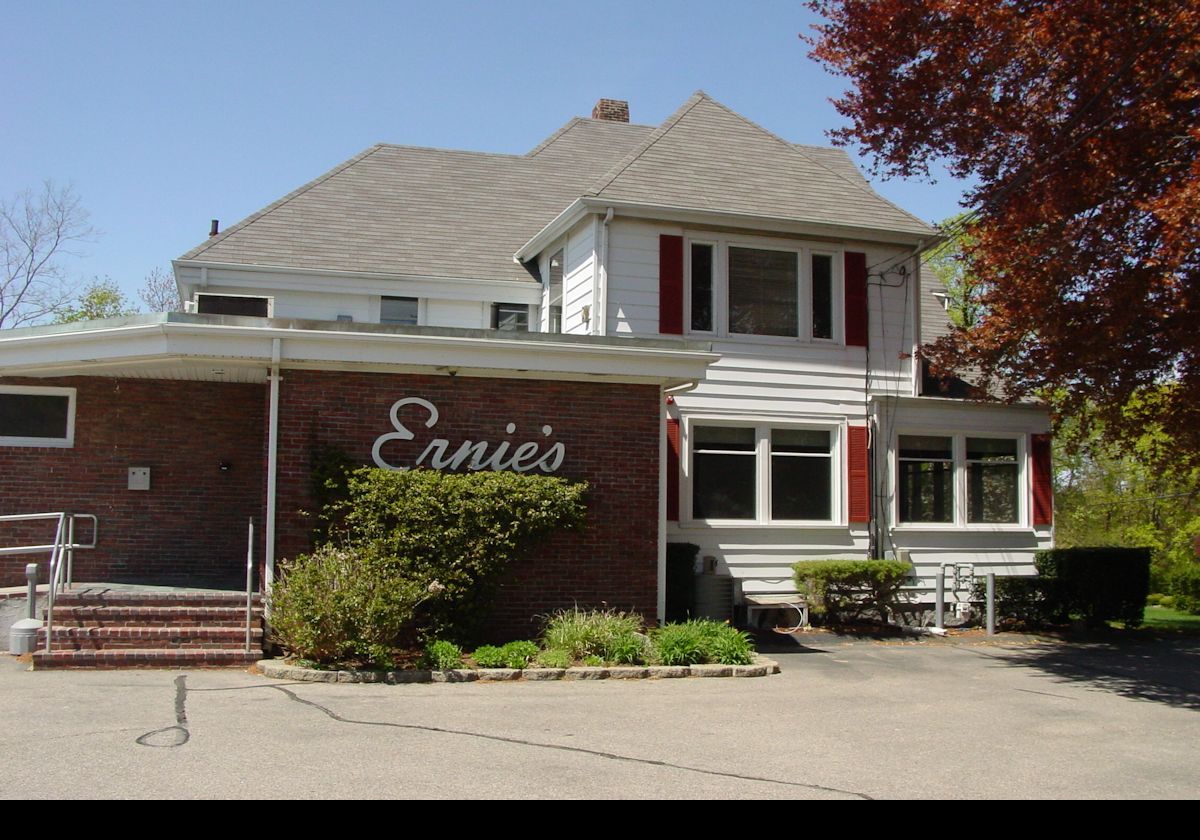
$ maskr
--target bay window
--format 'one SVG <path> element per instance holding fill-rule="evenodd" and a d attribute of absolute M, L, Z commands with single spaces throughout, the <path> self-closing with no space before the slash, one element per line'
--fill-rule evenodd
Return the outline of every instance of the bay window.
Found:
<path fill-rule="evenodd" d="M 955 434 L 900 434 L 897 439 L 897 494 L 898 520 L 900 524 L 963 525 L 1018 525 L 1023 521 L 1021 488 L 1024 447 L 1022 437 Z"/>
<path fill-rule="evenodd" d="M 835 501 L 838 476 L 835 468 L 836 432 L 828 428 L 794 427 L 774 425 L 736 426 L 697 421 L 690 426 L 691 519 L 710 521 L 744 521 L 749 523 L 794 522 L 831 523 L 837 518 Z"/>
<path fill-rule="evenodd" d="M 841 338 L 841 307 L 840 262 L 834 254 L 805 246 L 761 240 L 718 239 L 711 241 L 693 240 L 686 251 L 688 324 L 691 332 L 727 336 L 751 336 L 812 341 L 835 341 Z"/>

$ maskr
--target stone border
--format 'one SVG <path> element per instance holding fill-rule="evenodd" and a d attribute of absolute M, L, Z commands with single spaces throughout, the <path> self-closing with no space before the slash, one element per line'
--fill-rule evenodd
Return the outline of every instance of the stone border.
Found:
<path fill-rule="evenodd" d="M 693 677 L 763 677 L 781 672 L 778 663 L 757 654 L 752 665 L 632 666 L 512 669 L 399 670 L 395 671 L 339 670 L 315 670 L 287 664 L 284 660 L 261 660 L 256 665 L 263 676 L 275 679 L 328 683 L 375 683 L 398 684 L 423 683 L 457 683 L 483 681 L 514 681 L 671 679 Z"/>

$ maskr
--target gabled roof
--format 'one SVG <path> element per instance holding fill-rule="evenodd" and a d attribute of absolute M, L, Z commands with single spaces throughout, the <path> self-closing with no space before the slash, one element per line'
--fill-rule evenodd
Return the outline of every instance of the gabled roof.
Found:
<path fill-rule="evenodd" d="M 530 273 L 511 256 L 579 198 L 633 202 L 702 211 L 717 211 L 923 236 L 933 234 L 932 228 L 876 195 L 844 151 L 789 144 L 699 92 L 658 128 L 576 117 L 524 156 L 380 144 L 370 148 L 188 252 L 179 260 L 213 264 L 236 264 L 430 278 L 531 280 Z"/>
<path fill-rule="evenodd" d="M 434 277 L 530 280 L 529 272 L 512 261 L 512 254 L 621 156 L 652 131 L 652 127 L 575 118 L 527 155 L 506 155 L 378 144 L 191 250 L 181 260 Z"/>
<path fill-rule="evenodd" d="M 791 144 L 725 107 L 701 91 L 695 94 L 651 135 L 590 187 L 588 194 L 600 198 L 784 219 L 793 221 L 892 231 L 933 236 L 933 227 L 877 195 L 843 152 Z"/>

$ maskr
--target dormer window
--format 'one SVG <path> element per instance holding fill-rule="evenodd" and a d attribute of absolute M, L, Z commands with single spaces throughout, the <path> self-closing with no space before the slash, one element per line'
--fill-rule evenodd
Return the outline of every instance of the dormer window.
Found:
<path fill-rule="evenodd" d="M 492 308 L 492 329 L 503 331 L 516 331 L 527 332 L 529 328 L 529 306 L 523 304 L 501 303 L 493 303 Z"/>
<path fill-rule="evenodd" d="M 389 325 L 410 326 L 418 326 L 419 299 L 414 297 L 382 297 L 380 308 L 380 323 Z"/>
<path fill-rule="evenodd" d="M 688 317 L 691 332 L 725 336 L 763 337 L 773 339 L 794 339 L 819 342 L 842 340 L 842 291 L 839 265 L 834 253 L 799 245 L 781 244 L 759 239 L 718 239 L 714 241 L 692 241 L 687 251 Z"/>

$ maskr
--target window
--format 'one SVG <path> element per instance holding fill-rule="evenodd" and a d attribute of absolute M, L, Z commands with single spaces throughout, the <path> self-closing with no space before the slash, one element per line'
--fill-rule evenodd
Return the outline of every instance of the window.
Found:
<path fill-rule="evenodd" d="M 270 317 L 272 308 L 270 298 L 244 295 L 222 295 L 206 293 L 196 293 L 196 312 L 200 314 L 208 314 L 242 316 Z"/>
<path fill-rule="evenodd" d="M 550 257 L 547 276 L 545 295 L 547 310 L 547 331 L 551 333 L 562 333 L 563 266 L 564 251 L 560 249 Z"/>
<path fill-rule="evenodd" d="M 812 341 L 833 341 L 841 339 L 841 262 L 834 253 L 766 241 L 719 240 L 715 242 L 692 241 L 687 251 L 687 282 L 688 324 L 692 332 L 740 336 L 754 336 Z"/>
<path fill-rule="evenodd" d="M 494 303 L 492 307 L 492 329 L 504 331 L 529 331 L 529 306 L 524 304 Z"/>
<path fill-rule="evenodd" d="M 1024 455 L 1023 439 L 1015 436 L 915 435 L 902 434 L 898 437 L 897 460 L 899 522 L 903 524 L 1016 525 L 1022 521 L 1021 484 L 1021 466 Z"/>
<path fill-rule="evenodd" d="M 759 523 L 780 522 L 834 522 L 837 477 L 834 467 L 836 433 L 830 429 L 761 426 L 749 427 L 694 423 L 690 429 L 692 518 L 698 520 L 740 520 Z"/>
<path fill-rule="evenodd" d="M 71 388 L 65 388 L 0 385 L 0 446 L 32 446 L 73 447 L 76 390 Z"/>
<path fill-rule="evenodd" d="M 380 308 L 380 323 L 389 325 L 412 326 L 418 325 L 419 302 L 417 298 L 411 297 L 382 297 Z"/>

